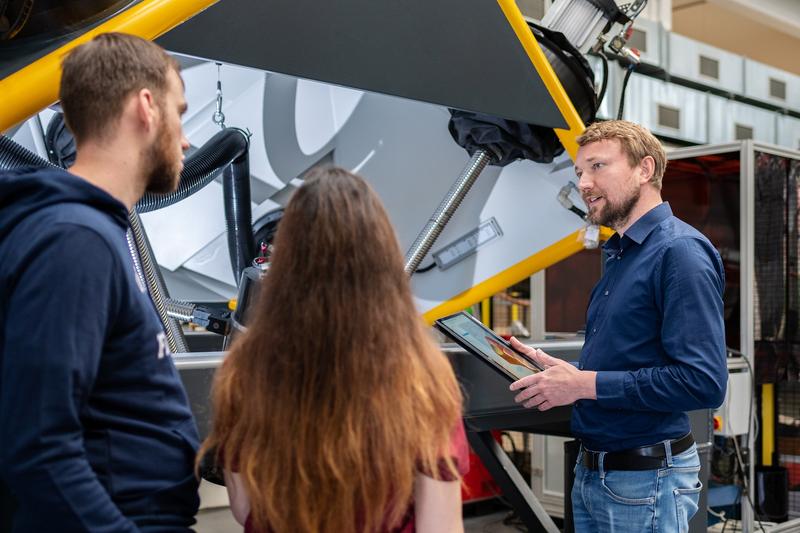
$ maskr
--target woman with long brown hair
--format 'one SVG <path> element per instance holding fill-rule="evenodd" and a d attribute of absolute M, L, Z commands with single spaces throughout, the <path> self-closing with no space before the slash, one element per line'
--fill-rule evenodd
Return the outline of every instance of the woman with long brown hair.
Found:
<path fill-rule="evenodd" d="M 235 344 L 217 374 L 213 394 L 214 424 L 202 450 L 219 449 L 234 515 L 247 531 L 314 532 L 462 531 L 460 481 L 467 463 L 467 446 L 461 421 L 461 394 L 450 364 L 434 343 L 414 306 L 396 236 L 379 198 L 364 180 L 340 168 L 313 170 L 288 203 L 274 242 L 275 254 L 256 303 L 248 312 L 249 331 Z"/>

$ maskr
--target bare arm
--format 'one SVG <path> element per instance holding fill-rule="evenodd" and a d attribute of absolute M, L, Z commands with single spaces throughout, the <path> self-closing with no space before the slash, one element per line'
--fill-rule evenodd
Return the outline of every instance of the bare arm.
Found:
<path fill-rule="evenodd" d="M 420 533 L 463 533 L 461 494 L 461 480 L 451 481 L 440 481 L 418 473 L 415 480 L 414 493 L 415 521 L 416 531 Z"/>
<path fill-rule="evenodd" d="M 250 513 L 250 502 L 242 479 L 239 473 L 229 471 L 227 468 L 223 470 L 225 482 L 229 497 L 231 511 L 235 519 L 240 525 L 244 526 Z"/>

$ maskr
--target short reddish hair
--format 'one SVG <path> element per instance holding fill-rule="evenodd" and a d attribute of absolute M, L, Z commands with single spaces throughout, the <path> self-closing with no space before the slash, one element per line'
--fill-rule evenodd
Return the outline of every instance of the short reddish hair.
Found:
<path fill-rule="evenodd" d="M 667 163 L 666 153 L 658 139 L 647 129 L 642 126 L 632 122 L 621 120 L 611 120 L 592 123 L 576 140 L 578 145 L 582 146 L 603 140 L 616 140 L 620 142 L 622 150 L 626 155 L 631 166 L 639 165 L 645 156 L 652 156 L 655 162 L 653 174 L 649 181 L 660 190 Z"/>

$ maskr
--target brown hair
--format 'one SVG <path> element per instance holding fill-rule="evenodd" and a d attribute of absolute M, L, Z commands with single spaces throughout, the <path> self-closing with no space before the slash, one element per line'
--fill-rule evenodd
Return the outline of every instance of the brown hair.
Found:
<path fill-rule="evenodd" d="M 458 478 L 450 451 L 450 437 L 460 417 L 461 394 L 450 364 L 435 344 L 414 305 L 395 233 L 379 198 L 364 180 L 340 168 L 313 170 L 289 202 L 276 235 L 274 260 L 261 288 L 256 307 L 251 309 L 249 331 L 236 343 L 216 375 L 213 397 L 214 425 L 202 449 L 222 449 L 221 461 L 241 472 L 251 504 L 251 515 L 258 529 L 280 532 L 367 531 L 399 526 L 411 502 L 416 471 L 435 477 Z"/>
<path fill-rule="evenodd" d="M 631 166 L 639 165 L 645 156 L 652 156 L 655 162 L 653 175 L 649 181 L 660 191 L 663 176 L 667 165 L 667 159 L 666 154 L 659 140 L 647 129 L 635 123 L 622 120 L 611 120 L 592 123 L 576 140 L 578 145 L 582 146 L 603 140 L 616 140 L 620 142 L 622 150 L 627 156 Z"/>
<path fill-rule="evenodd" d="M 62 75 L 60 89 L 60 98 L 65 120 L 78 144 L 88 139 L 104 139 L 120 117 L 126 100 L 132 94 L 146 87 L 158 97 L 167 91 L 169 70 L 180 71 L 178 62 L 157 45 L 144 39 L 131 35 L 119 33 L 104 33 L 73 49 L 65 58 L 62 64 Z"/>

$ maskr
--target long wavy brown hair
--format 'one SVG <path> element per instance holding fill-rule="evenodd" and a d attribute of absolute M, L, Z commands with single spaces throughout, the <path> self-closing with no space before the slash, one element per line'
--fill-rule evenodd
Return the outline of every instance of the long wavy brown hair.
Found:
<path fill-rule="evenodd" d="M 415 474 L 420 471 L 439 479 L 445 472 L 453 480 L 457 475 L 448 444 L 461 412 L 461 394 L 450 364 L 437 347 L 415 309 L 396 236 L 378 196 L 363 179 L 339 168 L 313 170 L 288 204 L 275 239 L 273 261 L 254 308 L 248 313 L 249 330 L 234 346 L 216 375 L 213 396 L 214 424 L 200 454 L 216 446 L 225 465 L 233 464 L 242 476 L 251 504 L 251 518 L 258 530 L 278 532 L 371 532 L 400 525 L 412 501 Z"/>

